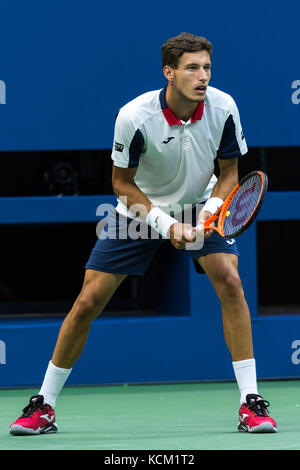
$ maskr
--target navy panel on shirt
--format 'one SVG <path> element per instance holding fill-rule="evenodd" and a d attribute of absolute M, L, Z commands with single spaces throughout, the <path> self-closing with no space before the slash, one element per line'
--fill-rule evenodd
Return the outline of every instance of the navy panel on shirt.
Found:
<path fill-rule="evenodd" d="M 129 150 L 129 161 L 128 168 L 134 168 L 138 166 L 139 164 L 140 155 L 141 155 L 144 145 L 144 138 L 140 130 L 138 129 L 135 133 L 130 145 Z"/>
<path fill-rule="evenodd" d="M 217 158 L 222 159 L 228 159 L 237 157 L 241 156 L 241 152 L 236 136 L 236 129 L 232 114 L 230 114 L 225 123 L 223 132 L 219 148 L 217 152 Z"/>

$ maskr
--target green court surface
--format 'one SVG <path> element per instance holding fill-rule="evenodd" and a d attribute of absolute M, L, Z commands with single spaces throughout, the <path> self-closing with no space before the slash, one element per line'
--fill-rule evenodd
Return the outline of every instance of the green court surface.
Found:
<path fill-rule="evenodd" d="M 75 387 L 64 387 L 56 403 L 56 411 L 58 430 L 56 434 L 33 436 L 13 436 L 8 433 L 9 425 L 20 415 L 30 396 L 37 393 L 36 389 L 0 390 L 0 450 L 178 450 L 291 450 L 300 449 L 300 380 L 289 381 L 259 381 L 259 393 L 271 402 L 270 414 L 278 423 L 278 433 L 270 434 L 257 434 L 241 433 L 237 431 L 239 399 L 236 383 L 199 383 L 181 384 Z"/>

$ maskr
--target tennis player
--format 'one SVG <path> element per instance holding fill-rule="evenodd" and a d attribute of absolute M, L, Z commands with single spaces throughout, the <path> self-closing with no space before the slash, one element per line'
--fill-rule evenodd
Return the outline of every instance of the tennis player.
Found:
<path fill-rule="evenodd" d="M 71 310 L 62 324 L 54 351 L 38 394 L 32 397 L 20 417 L 9 427 L 12 434 L 32 434 L 53 433 L 57 431 L 54 408 L 56 400 L 74 365 L 84 349 L 91 322 L 99 315 L 127 275 L 143 275 L 156 251 L 162 243 L 171 243 L 175 249 L 186 249 L 199 273 L 206 273 L 220 299 L 225 340 L 231 355 L 233 367 L 240 394 L 240 402 L 238 430 L 252 432 L 277 432 L 277 425 L 268 412 L 269 403 L 258 394 L 255 359 L 253 353 L 250 316 L 238 270 L 238 252 L 235 240 L 226 240 L 213 230 L 206 232 L 193 228 L 208 219 L 219 207 L 238 181 L 238 159 L 248 152 L 240 121 L 238 109 L 232 96 L 210 86 L 212 45 L 206 39 L 185 32 L 168 40 L 162 47 L 162 68 L 168 85 L 163 89 L 149 92 L 137 97 L 122 107 L 116 119 L 112 157 L 113 162 L 112 181 L 118 203 L 110 215 L 107 224 L 95 245 L 87 263 L 83 287 Z M 143 236 L 139 238 L 130 236 L 130 228 L 134 222 Z M 214 163 L 217 158 L 220 170 L 219 178 L 214 177 Z"/>

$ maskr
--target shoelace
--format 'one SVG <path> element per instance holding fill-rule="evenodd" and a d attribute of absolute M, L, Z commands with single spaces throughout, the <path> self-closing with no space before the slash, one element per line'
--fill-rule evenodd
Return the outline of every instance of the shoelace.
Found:
<path fill-rule="evenodd" d="M 44 407 L 45 406 L 38 403 L 29 403 L 23 410 L 22 418 L 27 418 L 34 414 L 38 409 L 43 409 Z"/>
<path fill-rule="evenodd" d="M 267 408 L 270 406 L 270 402 L 266 400 L 256 400 L 251 403 L 249 403 L 249 409 L 254 412 L 257 416 L 268 416 L 268 412 Z"/>

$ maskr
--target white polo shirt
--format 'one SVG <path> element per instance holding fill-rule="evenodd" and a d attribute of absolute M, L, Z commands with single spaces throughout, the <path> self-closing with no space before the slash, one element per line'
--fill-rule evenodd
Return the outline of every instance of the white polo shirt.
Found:
<path fill-rule="evenodd" d="M 115 166 L 125 168 L 138 167 L 134 180 L 136 184 L 146 195 L 153 204 L 168 213 L 178 213 L 173 208 L 184 210 L 184 205 L 193 205 L 203 202 L 209 198 L 217 179 L 214 173 L 214 162 L 215 158 L 228 159 L 241 156 L 248 151 L 241 125 L 239 114 L 236 104 L 231 96 L 213 87 L 208 87 L 205 101 L 199 104 L 195 112 L 188 122 L 180 121 L 167 106 L 165 98 L 166 88 L 149 92 L 139 96 L 125 105 L 120 110 L 115 123 L 114 141 L 112 157 Z M 119 199 L 116 210 L 125 216 L 136 218 Z"/>

